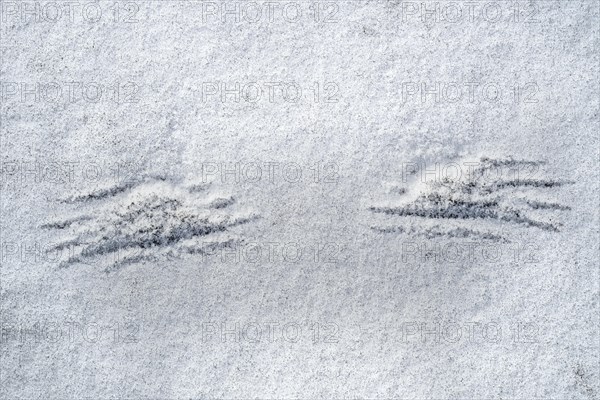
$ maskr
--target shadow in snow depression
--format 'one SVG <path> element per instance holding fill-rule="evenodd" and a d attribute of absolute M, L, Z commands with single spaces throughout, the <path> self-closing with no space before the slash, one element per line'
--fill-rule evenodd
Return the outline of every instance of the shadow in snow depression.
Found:
<path fill-rule="evenodd" d="M 146 177 L 88 193 L 76 195 L 63 199 L 62 203 L 86 209 L 83 213 L 67 218 L 48 222 L 40 227 L 47 229 L 67 231 L 70 236 L 52 247 L 51 251 L 70 249 L 70 256 L 60 264 L 62 268 L 77 263 L 103 263 L 108 271 L 133 263 L 180 257 L 185 254 L 209 254 L 218 248 L 235 246 L 243 241 L 228 233 L 232 227 L 248 223 L 258 218 L 256 214 L 235 214 L 227 211 L 235 202 L 234 197 L 220 197 L 209 194 L 210 184 L 175 184 L 163 177 Z"/>
<path fill-rule="evenodd" d="M 507 233 L 518 226 L 539 229 L 545 231 L 558 232 L 562 224 L 556 221 L 560 216 L 555 214 L 570 210 L 569 206 L 537 198 L 544 194 L 553 195 L 555 191 L 573 182 L 543 178 L 534 178 L 544 161 L 527 161 L 523 160 L 482 158 L 477 162 L 470 162 L 469 174 L 455 174 L 455 177 L 439 176 L 433 179 L 417 179 L 418 169 L 411 169 L 407 175 L 412 175 L 408 186 L 395 185 L 391 192 L 401 197 L 391 205 L 374 205 L 368 208 L 371 212 L 386 215 L 385 223 L 372 226 L 373 230 L 385 233 L 402 233 L 430 239 L 439 237 L 460 238 L 471 238 L 493 241 L 508 241 Z M 527 174 L 519 173 L 528 170 Z"/>

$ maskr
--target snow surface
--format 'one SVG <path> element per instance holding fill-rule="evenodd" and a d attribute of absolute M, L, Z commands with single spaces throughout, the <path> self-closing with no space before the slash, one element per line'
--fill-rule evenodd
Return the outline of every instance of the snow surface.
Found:
<path fill-rule="evenodd" d="M 288 1 L 247 3 L 199 1 L 82 1 L 67 15 L 68 2 L 0 1 L 1 107 L 1 285 L 0 398 L 228 398 L 600 399 L 599 226 L 599 2 L 591 0 L 510 1 Z"/>

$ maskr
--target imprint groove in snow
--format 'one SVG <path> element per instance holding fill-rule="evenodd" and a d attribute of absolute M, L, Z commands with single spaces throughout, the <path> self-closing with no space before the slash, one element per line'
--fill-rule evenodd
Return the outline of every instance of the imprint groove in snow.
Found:
<path fill-rule="evenodd" d="M 496 241 L 507 240 L 500 228 L 490 232 L 477 229 L 480 221 L 491 221 L 498 224 L 507 223 L 554 232 L 558 232 L 562 224 L 553 221 L 541 216 L 541 212 L 551 213 L 570 210 L 569 206 L 542 200 L 528 198 L 526 193 L 533 191 L 536 196 L 543 191 L 553 191 L 572 182 L 545 178 L 523 177 L 516 173 L 510 174 L 491 174 L 492 170 L 516 171 L 526 168 L 537 173 L 544 161 L 528 161 L 522 160 L 481 158 L 476 167 L 470 169 L 468 176 L 445 177 L 423 182 L 419 189 L 413 189 L 411 199 L 392 205 L 368 207 L 371 212 L 384 214 L 393 217 L 409 217 L 402 226 L 372 226 L 373 230 L 386 233 L 397 232 L 430 238 L 444 236 L 456 238 L 477 237 L 481 239 Z M 411 193 L 410 188 L 394 186 L 396 193 L 405 196 Z M 438 221 L 433 226 L 431 221 Z"/>
<path fill-rule="evenodd" d="M 72 196 L 62 202 L 70 204 L 78 204 L 87 210 L 83 213 L 60 220 L 44 223 L 41 228 L 68 231 L 70 237 L 53 246 L 53 250 L 70 249 L 70 257 L 60 265 L 66 266 L 80 262 L 84 263 L 99 262 L 106 264 L 107 270 L 146 260 L 177 258 L 185 254 L 207 253 L 221 247 L 231 247 L 242 241 L 227 234 L 230 228 L 250 222 L 258 217 L 254 214 L 234 214 L 226 210 L 235 203 L 234 197 L 219 197 L 207 195 L 208 188 L 197 185 L 186 186 L 174 184 L 162 178 L 148 178 L 95 191 L 87 194 Z"/>

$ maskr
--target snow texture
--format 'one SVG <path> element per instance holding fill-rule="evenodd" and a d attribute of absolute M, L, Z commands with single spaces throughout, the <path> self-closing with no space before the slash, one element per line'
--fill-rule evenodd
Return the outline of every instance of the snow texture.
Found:
<path fill-rule="evenodd" d="M 0 399 L 358 399 L 600 399 L 600 314 L 599 227 L 600 3 L 596 0 L 477 0 L 473 1 L 335 0 L 257 2 L 185 0 L 0 1 Z"/>

